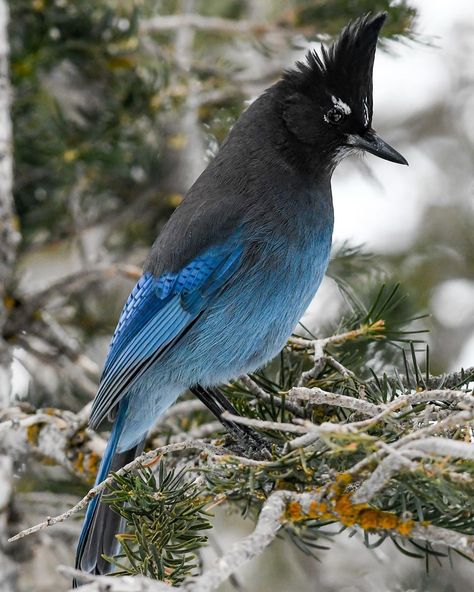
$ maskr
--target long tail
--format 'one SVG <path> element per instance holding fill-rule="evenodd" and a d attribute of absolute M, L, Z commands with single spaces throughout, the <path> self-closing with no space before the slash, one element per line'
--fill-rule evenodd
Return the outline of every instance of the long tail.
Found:
<path fill-rule="evenodd" d="M 102 558 L 102 554 L 112 556 L 117 553 L 119 545 L 115 536 L 122 528 L 122 518 L 107 506 L 100 504 L 100 494 L 90 502 L 87 509 L 76 552 L 76 560 L 75 565 L 76 569 L 93 574 L 100 575 L 108 573 L 112 568 L 111 564 Z M 96 485 L 103 481 L 110 472 L 115 472 L 130 462 L 142 452 L 145 440 L 141 440 L 137 445 L 123 452 L 116 452 L 118 442 L 123 429 L 124 422 L 127 406 L 124 401 L 120 406 L 108 443 L 99 468 L 95 483 Z M 72 586 L 76 588 L 81 584 L 75 579 Z"/>

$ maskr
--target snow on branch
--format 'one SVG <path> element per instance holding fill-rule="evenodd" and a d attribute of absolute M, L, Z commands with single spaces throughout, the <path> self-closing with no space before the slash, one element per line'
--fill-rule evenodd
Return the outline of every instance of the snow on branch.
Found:
<path fill-rule="evenodd" d="M 204 450 L 216 454 L 220 454 L 222 450 L 208 442 L 196 440 L 191 440 L 163 446 L 144 453 L 117 471 L 119 476 L 151 464 L 158 458 L 164 455 L 173 452 L 188 450 Z M 84 509 L 92 499 L 111 484 L 115 478 L 111 474 L 109 477 L 93 488 L 74 506 L 65 512 L 55 517 L 49 517 L 43 522 L 22 531 L 9 539 L 9 542 L 13 542 L 22 538 L 66 520 L 73 515 Z"/>
<path fill-rule="evenodd" d="M 82 417 L 68 411 L 49 408 L 33 411 L 25 406 L 6 408 L 0 415 L 0 452 L 6 454 L 15 459 L 27 456 L 32 453 L 41 460 L 58 464 L 77 476 L 90 481 L 94 479 L 101 458 L 105 447 L 105 441 L 95 433 L 86 429 Z"/>

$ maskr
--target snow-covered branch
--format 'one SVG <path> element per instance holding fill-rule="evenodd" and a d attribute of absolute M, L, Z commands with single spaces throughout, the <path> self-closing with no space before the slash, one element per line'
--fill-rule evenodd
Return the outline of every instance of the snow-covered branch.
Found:
<path fill-rule="evenodd" d="M 0 412 L 8 407 L 11 393 L 11 351 L 3 338 L 5 312 L 11 300 L 9 290 L 13 275 L 13 269 L 16 256 L 16 249 L 19 239 L 13 204 L 12 185 L 13 174 L 12 151 L 12 130 L 10 114 L 11 94 L 9 72 L 9 41 L 8 32 L 9 14 L 8 5 L 5 0 L 0 0 Z M 16 588 L 16 565 L 4 551 L 7 534 L 9 507 L 13 489 L 13 464 L 10 456 L 2 455 L 0 450 L 0 587 L 3 592 L 13 592 Z"/>
<path fill-rule="evenodd" d="M 189 440 L 163 446 L 144 453 L 117 471 L 116 475 L 122 475 L 138 469 L 152 464 L 163 455 L 175 452 L 187 450 L 197 450 L 210 452 L 214 454 L 220 454 L 223 449 L 203 440 Z M 9 539 L 9 543 L 15 541 L 66 520 L 73 515 L 84 509 L 92 499 L 113 482 L 114 476 L 110 476 L 93 488 L 74 506 L 65 512 L 55 517 L 49 517 L 43 522 L 22 531 Z"/>
<path fill-rule="evenodd" d="M 73 413 L 67 411 L 48 408 L 35 411 L 27 410 L 17 407 L 13 407 L 0 412 L 0 452 L 7 453 L 12 458 L 20 458 L 33 454 L 41 460 L 51 461 L 65 468 L 82 479 L 93 480 L 105 447 L 105 442 L 100 436 L 86 429 L 80 418 Z"/>
<path fill-rule="evenodd" d="M 316 510 L 321 504 L 323 494 L 319 491 L 299 493 L 281 490 L 271 494 L 263 505 L 255 528 L 251 534 L 233 544 L 229 549 L 198 577 L 188 579 L 180 589 L 186 592 L 213 592 L 233 574 L 239 572 L 246 563 L 264 553 L 274 540 L 281 529 L 286 524 L 314 518 Z M 474 559 L 474 535 L 458 535 L 447 529 L 434 526 L 418 524 L 408 520 L 404 522 L 392 522 L 392 526 L 381 530 L 400 538 L 404 527 L 408 536 L 412 539 L 428 543 L 436 547 L 448 546 Z M 86 575 L 83 580 L 88 583 L 83 589 L 88 592 L 101 592 L 106 584 L 108 592 L 164 592 L 178 589 L 175 587 L 143 577 L 135 578 L 126 577 L 108 578 Z M 67 568 L 62 568 L 63 573 L 77 576 L 81 573 Z M 337 518 L 337 502 L 333 507 Z"/>

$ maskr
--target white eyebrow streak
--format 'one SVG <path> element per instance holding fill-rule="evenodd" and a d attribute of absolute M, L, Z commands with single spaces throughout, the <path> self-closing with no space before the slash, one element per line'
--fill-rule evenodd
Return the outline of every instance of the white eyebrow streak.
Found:
<path fill-rule="evenodd" d="M 334 96 L 331 96 L 332 101 L 334 105 L 335 106 L 339 108 L 345 115 L 350 115 L 352 111 L 350 107 L 343 101 L 341 99 Z"/>
<path fill-rule="evenodd" d="M 368 107 L 367 100 L 364 100 L 363 104 L 364 114 L 364 125 L 367 126 L 369 122 L 369 112 Z"/>

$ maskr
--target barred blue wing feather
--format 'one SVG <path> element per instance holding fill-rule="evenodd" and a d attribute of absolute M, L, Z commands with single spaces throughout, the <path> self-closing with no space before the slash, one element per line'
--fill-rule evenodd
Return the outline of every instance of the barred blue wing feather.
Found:
<path fill-rule="evenodd" d="M 91 427 L 97 427 L 109 412 L 113 410 L 140 376 L 158 359 L 162 352 L 176 342 L 183 333 L 201 314 L 237 268 L 242 254 L 242 246 L 235 243 L 213 246 L 191 261 L 177 273 L 164 273 L 158 278 L 147 272 L 141 277 L 132 291 L 124 307 L 111 343 L 101 379 L 98 392 L 94 400 L 90 421 Z"/>

